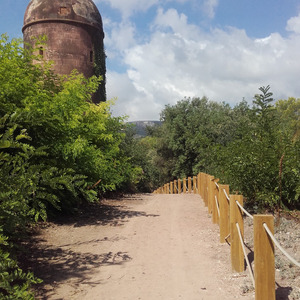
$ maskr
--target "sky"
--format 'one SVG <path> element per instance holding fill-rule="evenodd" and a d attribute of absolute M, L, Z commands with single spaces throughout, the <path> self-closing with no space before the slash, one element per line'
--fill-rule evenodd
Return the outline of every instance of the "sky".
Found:
<path fill-rule="evenodd" d="M 300 98 L 300 0 L 295 0 L 94 0 L 102 16 L 105 35 L 104 41 L 107 58 L 107 99 L 116 99 L 112 111 L 115 116 L 128 116 L 128 121 L 147 120 L 159 120 L 161 112 L 166 105 L 173 105 L 186 97 L 208 97 L 211 101 L 225 102 L 233 106 L 245 99 L 251 105 L 255 94 L 259 93 L 258 87 L 270 85 L 275 100 L 291 97 Z M 0 0 L 0 34 L 7 33 L 10 38 L 22 36 L 23 15 L 30 0 Z"/>

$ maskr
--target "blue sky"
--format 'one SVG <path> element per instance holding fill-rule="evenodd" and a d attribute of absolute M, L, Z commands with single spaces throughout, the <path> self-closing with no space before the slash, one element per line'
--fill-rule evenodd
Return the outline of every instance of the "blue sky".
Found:
<path fill-rule="evenodd" d="M 224 101 L 234 105 L 244 99 L 251 103 L 260 86 L 270 84 L 275 99 L 286 99 L 290 97 L 300 97 L 300 0 L 128 0 L 94 0 L 103 18 L 105 35 L 105 44 L 107 56 L 107 88 L 108 98 L 117 98 L 116 103 L 112 109 L 115 115 L 128 115 L 129 120 L 142 120 L 159 119 L 160 111 L 168 104 L 174 104 L 185 97 L 199 97 L 206 96 L 213 101 Z M 21 31 L 24 12 L 30 0 L 0 0 L 0 33 L 7 33 L 11 37 L 22 37 Z"/>

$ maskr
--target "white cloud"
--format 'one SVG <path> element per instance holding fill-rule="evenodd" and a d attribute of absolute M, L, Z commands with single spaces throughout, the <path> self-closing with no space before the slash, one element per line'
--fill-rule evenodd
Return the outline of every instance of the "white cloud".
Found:
<path fill-rule="evenodd" d="M 105 19 L 103 20 L 105 31 L 105 45 L 108 49 L 116 51 L 121 52 L 125 49 L 127 49 L 135 45 L 136 43 L 135 37 L 136 33 L 136 29 L 133 23 L 132 23 L 128 21 L 129 20 L 120 22 L 121 23 L 113 22 L 109 19 Z"/>
<path fill-rule="evenodd" d="M 288 20 L 286 28 L 289 31 L 291 31 L 295 33 L 300 34 L 300 12 L 299 15 Z"/>
<path fill-rule="evenodd" d="M 219 0 L 205 0 L 203 4 L 203 10 L 206 15 L 210 18 L 214 18 L 215 14 L 215 11 L 219 3 Z"/>
<path fill-rule="evenodd" d="M 241 101 L 243 97 L 251 103 L 260 86 L 270 84 L 276 99 L 292 96 L 300 97 L 300 88 L 298 81 L 300 74 L 300 35 L 293 34 L 285 38 L 276 32 L 262 39 L 251 39 L 245 31 L 230 27 L 223 30 L 219 29 L 213 30 L 209 33 L 205 33 L 194 25 L 188 23 L 187 17 L 173 9 L 166 11 L 159 9 L 153 27 L 153 33 L 147 42 L 138 44 L 130 45 L 123 53 L 122 61 L 127 65 L 127 72 L 123 74 L 108 72 L 108 95 L 120 97 L 114 109 L 114 114 L 128 114 L 131 120 L 159 119 L 159 114 L 166 104 L 173 104 L 187 96 L 207 96 L 214 101 L 224 101 L 235 104 Z M 296 34 L 296 23 L 293 18 L 287 22 Z"/>
<path fill-rule="evenodd" d="M 188 19 L 186 15 L 184 14 L 178 14 L 177 10 L 175 9 L 170 9 L 165 12 L 161 7 L 157 11 L 157 15 L 154 21 L 152 28 L 153 28 L 164 31 L 166 29 L 172 29 L 172 30 L 175 34 L 183 36 L 186 38 L 190 38 L 199 32 L 199 28 L 197 26 L 190 24 L 188 24 Z"/>
<path fill-rule="evenodd" d="M 149 120 L 158 119 L 159 112 L 163 109 L 163 105 L 158 101 L 142 87 L 141 88 L 133 81 L 129 78 L 128 74 L 120 74 L 115 72 L 107 71 L 107 95 L 109 99 L 117 98 L 116 105 L 112 107 L 112 111 L 115 116 L 128 116 L 130 120 Z"/>

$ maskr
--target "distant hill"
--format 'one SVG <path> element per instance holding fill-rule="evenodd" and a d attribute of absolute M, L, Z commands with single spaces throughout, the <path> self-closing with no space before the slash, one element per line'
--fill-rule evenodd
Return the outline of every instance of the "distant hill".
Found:
<path fill-rule="evenodd" d="M 132 122 L 128 122 L 128 124 L 132 124 L 135 125 L 136 129 L 136 137 L 143 137 L 147 136 L 146 127 L 152 127 L 156 125 L 160 125 L 161 123 L 161 121 L 134 121 Z"/>

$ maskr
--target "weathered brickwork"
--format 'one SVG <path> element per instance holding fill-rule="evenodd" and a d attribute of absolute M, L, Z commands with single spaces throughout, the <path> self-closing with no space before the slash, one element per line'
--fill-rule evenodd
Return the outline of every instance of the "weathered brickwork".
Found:
<path fill-rule="evenodd" d="M 93 75 L 102 75 L 104 78 L 104 83 L 100 86 L 99 90 L 94 97 L 95 102 L 105 101 L 105 58 L 103 41 L 104 37 L 102 22 L 101 16 L 97 8 L 91 0 L 31 0 L 25 13 L 23 31 L 24 41 L 34 46 L 34 38 L 45 35 L 47 36 L 47 41 L 45 46 L 39 49 L 39 54 L 47 61 L 53 61 L 53 69 L 57 74 L 68 75 L 73 69 L 77 69 L 81 73 L 87 78 Z"/>

